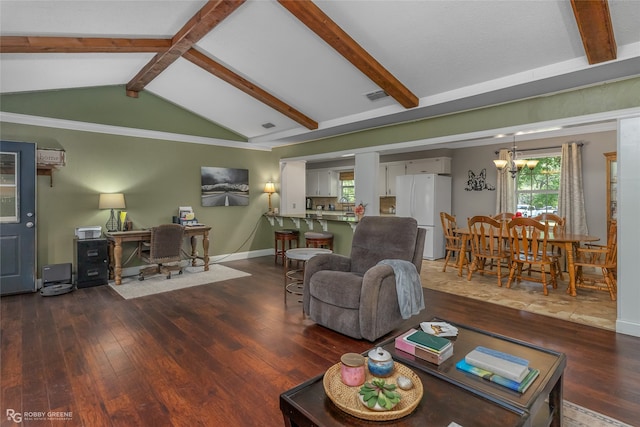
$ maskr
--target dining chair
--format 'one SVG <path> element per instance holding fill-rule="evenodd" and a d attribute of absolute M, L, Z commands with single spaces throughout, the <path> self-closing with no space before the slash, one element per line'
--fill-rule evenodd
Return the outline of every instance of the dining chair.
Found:
<path fill-rule="evenodd" d="M 446 250 L 445 262 L 442 271 L 446 273 L 446 268 L 452 256 L 456 259 L 456 264 L 462 263 L 468 267 L 470 263 L 467 258 L 467 254 L 471 254 L 471 249 L 468 244 L 466 247 L 465 254 L 461 253 L 462 247 L 463 239 L 467 238 L 466 235 L 460 235 L 455 233 L 455 231 L 458 227 L 456 221 L 456 217 L 445 212 L 440 212 L 441 224 L 442 224 L 445 240 L 445 252 Z"/>
<path fill-rule="evenodd" d="M 589 244 L 584 247 L 580 247 L 576 248 L 576 254 L 574 263 L 576 271 L 576 288 L 581 288 L 608 291 L 613 302 L 617 297 L 617 277 L 616 273 L 617 265 L 617 221 L 611 221 L 608 233 L 606 246 Z M 596 270 L 600 270 L 602 277 L 585 275 L 584 268 L 591 268 Z"/>
<path fill-rule="evenodd" d="M 476 270 L 482 274 L 495 274 L 498 279 L 498 286 L 502 286 L 502 271 L 503 263 L 508 265 L 510 255 L 506 247 L 506 243 L 504 228 L 500 222 L 488 216 L 475 216 L 468 219 L 468 226 L 471 238 L 471 246 L 472 262 L 468 272 L 468 280 L 471 280 L 472 275 Z M 495 263 L 496 267 L 496 271 L 484 269 L 487 264 Z"/>
<path fill-rule="evenodd" d="M 509 212 L 502 212 L 492 216 L 492 218 L 502 222 L 507 221 L 505 222 L 509 222 L 514 216 L 514 214 Z"/>
<path fill-rule="evenodd" d="M 511 220 L 511 219 L 515 217 L 515 214 L 510 212 L 502 212 L 492 216 L 492 218 L 500 222 L 503 227 L 505 234 L 508 234 L 507 225 Z M 506 240 L 505 243 L 507 245 L 505 249 L 509 252 L 510 252 L 508 246 L 508 240 Z M 491 261 L 489 268 L 493 269 L 494 265 L 493 261 L 492 263 Z"/>
<path fill-rule="evenodd" d="M 549 231 L 549 224 L 538 221 L 532 218 L 526 218 L 522 217 L 513 219 L 508 225 L 511 255 L 511 265 L 507 287 L 510 289 L 514 276 L 519 283 L 522 279 L 522 272 L 525 265 L 529 265 L 529 275 L 526 280 L 542 283 L 544 295 L 548 295 L 548 287 L 547 274 L 549 274 L 549 279 L 554 289 L 557 288 L 556 274 L 555 269 L 557 264 L 556 255 L 549 250 L 547 239 Z M 531 275 L 532 272 L 539 273 L 539 277 Z M 534 270 L 535 265 L 538 269 Z"/>
<path fill-rule="evenodd" d="M 566 218 L 552 213 L 543 213 L 534 217 L 535 220 L 542 222 L 549 222 L 549 230 L 553 232 L 555 235 L 559 233 L 564 233 L 566 229 Z M 551 251 L 555 253 L 557 262 L 556 269 L 557 278 L 564 280 L 562 269 L 560 265 L 560 261 L 562 256 L 562 247 L 554 245 L 550 245 Z"/>

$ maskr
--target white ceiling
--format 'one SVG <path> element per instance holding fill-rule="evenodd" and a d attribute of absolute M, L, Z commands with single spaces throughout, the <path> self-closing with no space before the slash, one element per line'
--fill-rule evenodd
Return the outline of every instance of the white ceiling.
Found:
<path fill-rule="evenodd" d="M 318 130 L 310 130 L 186 60 L 180 58 L 146 86 L 146 90 L 248 138 L 250 143 L 271 146 L 314 139 L 370 127 L 423 118 L 627 77 L 640 74 L 640 0 L 608 0 L 618 52 L 616 60 L 589 66 L 569 0 L 424 0 L 420 1 L 318 0 L 314 3 L 420 99 L 419 106 L 407 110 L 390 97 L 371 102 L 363 95 L 381 89 L 277 2 L 248 0 L 196 44 L 195 48 L 319 123 Z M 186 0 L 160 1 L 106 1 L 96 0 L 46 1 L 0 1 L 0 32 L 2 36 L 29 36 L 171 38 L 207 2 Z M 155 54 L 149 53 L 74 53 L 0 54 L 0 92 L 7 93 L 109 85 L 126 85 Z M 267 121 L 276 125 L 269 130 L 261 126 Z"/>

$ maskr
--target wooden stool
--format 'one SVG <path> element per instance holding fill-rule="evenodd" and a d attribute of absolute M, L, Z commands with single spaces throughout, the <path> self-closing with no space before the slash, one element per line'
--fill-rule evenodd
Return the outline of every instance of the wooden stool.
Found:
<path fill-rule="evenodd" d="M 281 230 L 276 230 L 274 233 L 274 238 L 275 256 L 274 263 L 278 264 L 278 258 L 281 258 L 284 266 L 285 263 L 285 253 L 287 249 L 293 249 L 292 243 L 295 242 L 295 248 L 299 247 L 299 231 L 292 229 L 283 229 Z"/>
<path fill-rule="evenodd" d="M 332 233 L 326 232 L 312 232 L 308 231 L 310 232 L 305 232 L 306 247 L 320 248 L 325 247 L 333 251 L 333 243 L 334 237 Z"/>

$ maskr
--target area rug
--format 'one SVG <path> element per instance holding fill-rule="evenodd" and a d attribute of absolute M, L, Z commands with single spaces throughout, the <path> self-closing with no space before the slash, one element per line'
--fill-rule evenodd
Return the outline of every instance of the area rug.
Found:
<path fill-rule="evenodd" d="M 612 418 L 585 408 L 565 400 L 563 403 L 563 427 L 632 427 L 631 425 L 624 423 Z"/>
<path fill-rule="evenodd" d="M 125 299 L 131 299 L 159 293 L 172 291 L 241 277 L 250 276 L 250 274 L 232 268 L 217 264 L 211 264 L 209 271 L 203 271 L 203 267 L 188 267 L 183 270 L 183 274 L 179 275 L 174 272 L 171 279 L 167 279 L 165 275 L 159 275 L 148 277 L 141 281 L 135 276 L 122 278 L 122 285 L 117 285 L 113 282 L 109 282 L 109 286 Z"/>
<path fill-rule="evenodd" d="M 502 287 L 497 287 L 497 277 L 493 275 L 488 275 L 473 274 L 471 281 L 467 281 L 466 267 L 462 278 L 458 276 L 456 268 L 449 265 L 446 272 L 442 272 L 443 260 L 430 261 L 424 260 L 422 264 L 421 275 L 423 287 L 513 308 L 534 313 L 610 330 L 615 330 L 617 306 L 615 301 L 611 301 L 608 293 L 592 290 L 580 289 L 577 297 L 572 297 L 566 293 L 568 275 L 564 273 L 564 281 L 560 281 L 557 289 L 553 289 L 549 285 L 549 296 L 544 296 L 541 284 L 524 280 L 520 283 L 514 282 L 509 290 L 505 287 L 508 279 L 504 278 Z"/>

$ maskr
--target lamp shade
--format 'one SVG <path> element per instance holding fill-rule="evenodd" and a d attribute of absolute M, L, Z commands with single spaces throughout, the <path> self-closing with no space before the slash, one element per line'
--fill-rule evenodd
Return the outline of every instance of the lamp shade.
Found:
<path fill-rule="evenodd" d="M 99 209 L 125 209 L 125 201 L 123 193 L 102 193 L 99 197 Z"/>
<path fill-rule="evenodd" d="M 498 169 L 503 169 L 507 166 L 508 160 L 498 159 L 493 160 L 493 161 L 495 165 Z"/>
<path fill-rule="evenodd" d="M 265 184 L 264 191 L 265 193 L 269 193 L 270 194 L 275 193 L 275 184 L 272 182 L 268 182 Z"/>

